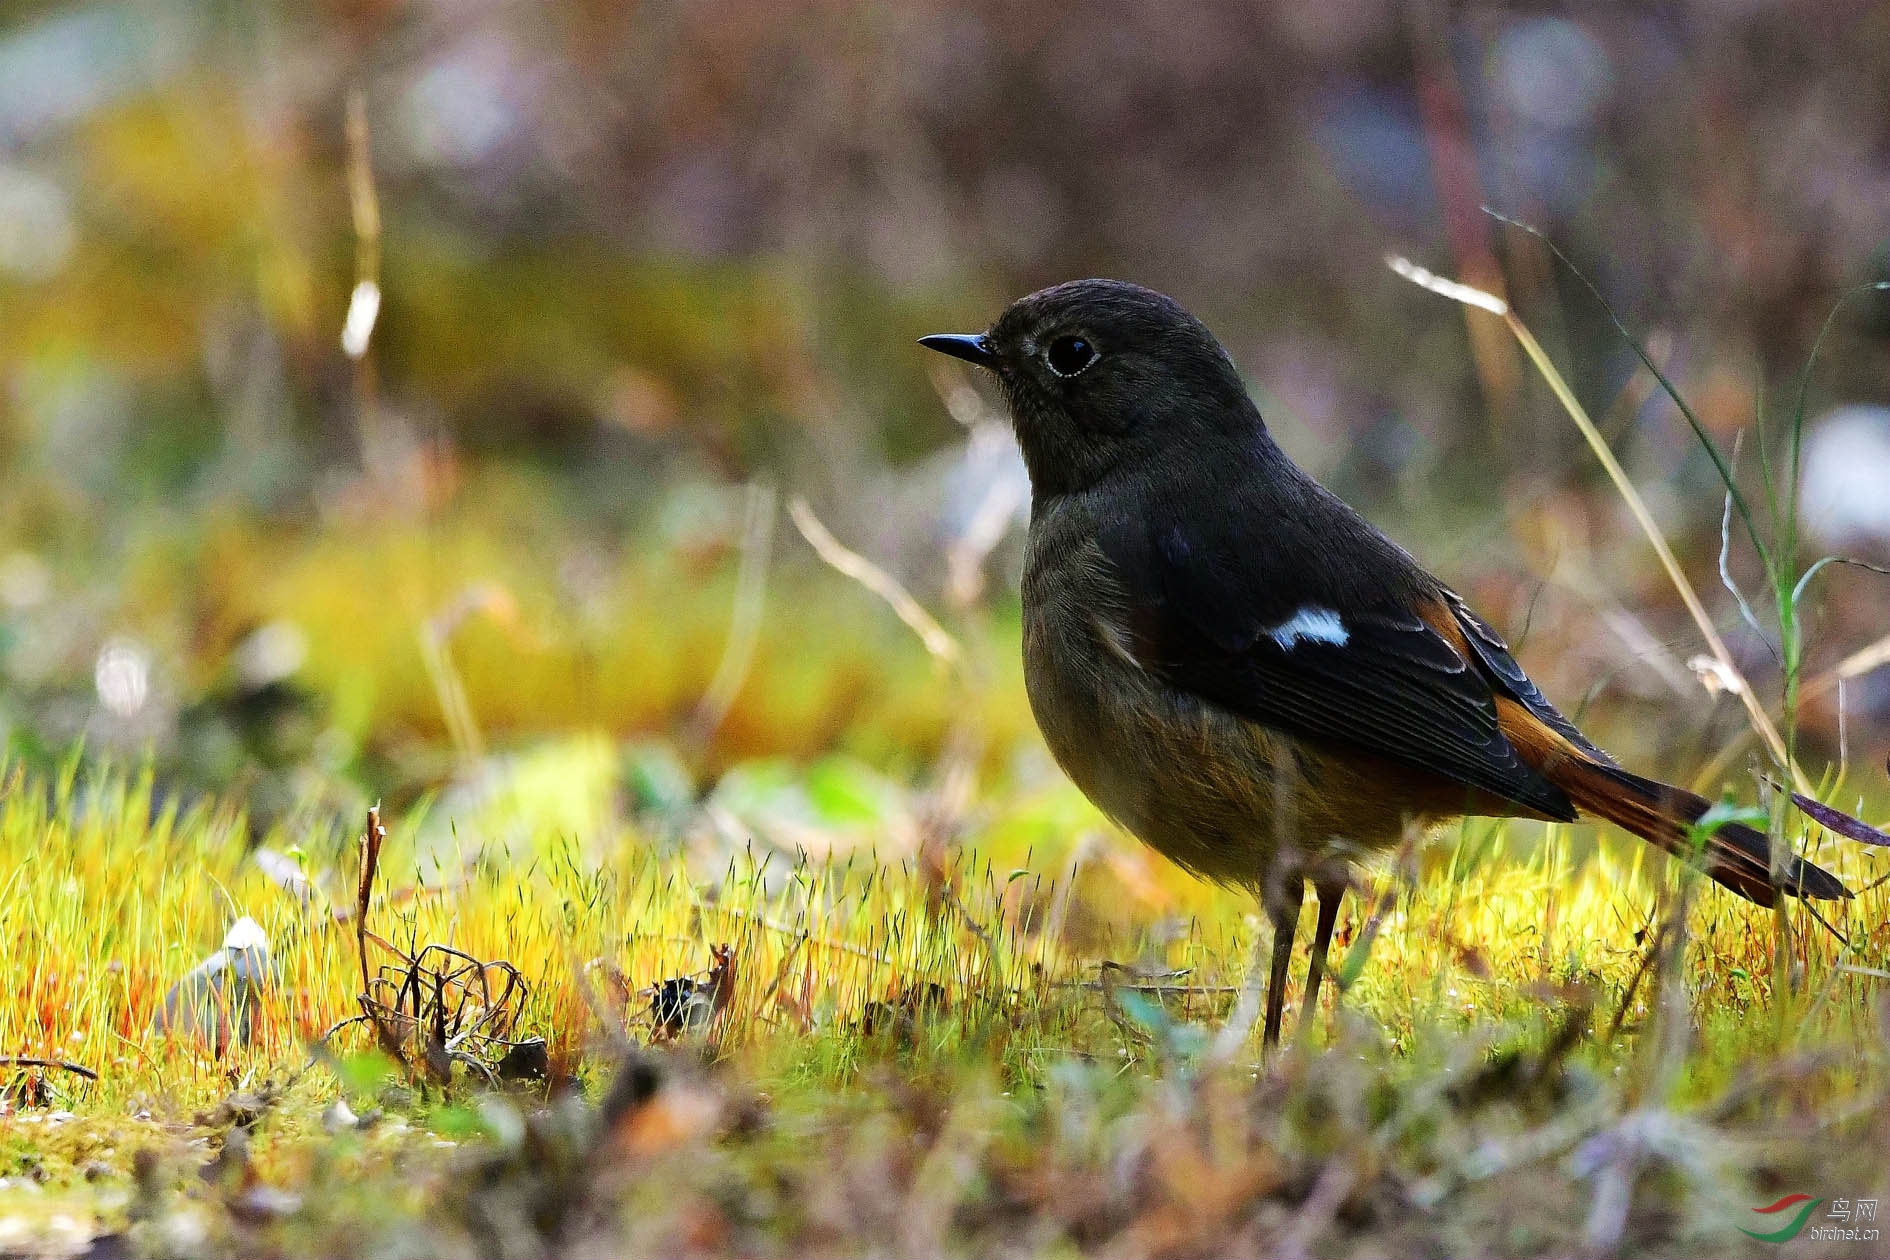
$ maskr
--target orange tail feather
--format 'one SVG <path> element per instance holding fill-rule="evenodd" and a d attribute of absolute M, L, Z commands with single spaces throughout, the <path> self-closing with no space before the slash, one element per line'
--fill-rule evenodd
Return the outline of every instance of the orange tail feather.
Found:
<path fill-rule="evenodd" d="M 1788 855 L 1778 876 L 1773 875 L 1768 837 L 1747 825 L 1731 822 L 1720 825 L 1700 844 L 1691 828 L 1710 810 L 1710 802 L 1694 793 L 1584 759 L 1568 758 L 1552 778 L 1582 812 L 1603 818 L 1684 860 L 1697 861 L 1705 873 L 1726 888 L 1764 907 L 1774 905 L 1779 891 L 1802 898 L 1843 899 L 1852 895 L 1834 875 L 1794 855 Z"/>

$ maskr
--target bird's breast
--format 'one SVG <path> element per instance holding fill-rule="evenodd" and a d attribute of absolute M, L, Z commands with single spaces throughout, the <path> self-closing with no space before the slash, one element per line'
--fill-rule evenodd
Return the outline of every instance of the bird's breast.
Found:
<path fill-rule="evenodd" d="M 1250 884 L 1263 877 L 1274 855 L 1274 820 L 1297 809 L 1295 796 L 1306 787 L 1288 740 L 1167 685 L 1136 654 L 1136 644 L 1126 628 L 1125 594 L 1095 543 L 1041 535 L 1033 529 L 1023 585 L 1023 645 L 1026 685 L 1034 716 L 1056 761 L 1089 799 L 1121 826 L 1176 862 L 1211 878 Z"/>

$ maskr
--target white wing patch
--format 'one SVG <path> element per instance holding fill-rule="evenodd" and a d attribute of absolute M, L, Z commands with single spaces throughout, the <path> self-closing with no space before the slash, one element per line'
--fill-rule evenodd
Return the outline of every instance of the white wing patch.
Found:
<path fill-rule="evenodd" d="M 1302 641 L 1325 643 L 1342 647 L 1349 641 L 1349 633 L 1336 611 L 1309 605 L 1297 611 L 1291 618 L 1264 632 L 1281 648 L 1289 651 Z"/>

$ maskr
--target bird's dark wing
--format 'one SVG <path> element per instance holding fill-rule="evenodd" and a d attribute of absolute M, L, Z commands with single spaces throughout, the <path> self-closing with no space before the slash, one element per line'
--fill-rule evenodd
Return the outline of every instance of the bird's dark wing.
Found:
<path fill-rule="evenodd" d="M 1121 619 L 1136 659 L 1170 685 L 1265 726 L 1370 752 L 1515 803 L 1553 819 L 1573 820 L 1577 814 L 1567 795 L 1531 768 L 1501 732 L 1485 652 L 1515 672 L 1496 671 L 1506 689 L 1530 685 L 1493 632 L 1468 654 L 1452 644 L 1464 640 L 1442 587 L 1350 511 L 1321 522 L 1323 529 L 1351 534 L 1343 539 L 1303 529 L 1305 514 L 1265 518 L 1297 536 L 1255 545 L 1236 513 L 1205 521 L 1196 514 L 1116 520 L 1101 529 L 1098 541 L 1122 589 Z M 1346 557 L 1343 567 L 1326 563 L 1332 552 Z"/>
<path fill-rule="evenodd" d="M 1440 593 L 1458 626 L 1466 645 L 1493 684 L 1500 690 L 1523 705 L 1531 714 L 1583 752 L 1605 766 L 1616 767 L 1614 760 L 1593 744 L 1551 704 L 1515 660 L 1501 636 L 1454 592 L 1443 588 Z"/>

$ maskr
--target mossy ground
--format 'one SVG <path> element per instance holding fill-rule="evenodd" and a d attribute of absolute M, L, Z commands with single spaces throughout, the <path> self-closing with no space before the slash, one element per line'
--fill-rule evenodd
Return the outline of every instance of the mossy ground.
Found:
<path fill-rule="evenodd" d="M 422 808 L 393 822 L 369 926 L 402 951 L 434 941 L 517 967 L 530 987 L 514 1035 L 546 1038 L 552 1079 L 491 1092 L 462 1066 L 449 1087 L 400 1072 L 353 1031 L 316 1056 L 323 1031 L 360 1008 L 356 935 L 334 912 L 352 903 L 356 839 L 343 828 L 259 838 L 297 863 L 318 890 L 307 906 L 260 869 L 241 818 L 207 800 L 180 808 L 143 775 L 77 767 L 52 782 L 15 772 L 0 803 L 0 949 L 15 964 L 0 1006 L 0 1046 L 95 1068 L 96 1083 L 56 1069 L 16 1073 L 0 1128 L 0 1248 L 72 1251 L 95 1233 L 175 1254 L 498 1252 L 1107 1251 L 1551 1251 L 1597 1241 L 1666 1252 L 1749 1247 L 1733 1227 L 1786 1190 L 1869 1199 L 1883 1180 L 1886 893 L 1881 884 L 1845 909 L 1848 950 L 1798 915 L 1780 960 L 1773 916 L 1700 887 L 1662 1021 L 1657 975 L 1638 975 L 1674 883 L 1666 861 L 1568 831 L 1476 822 L 1375 873 L 1341 919 L 1341 945 L 1357 945 L 1382 894 L 1386 909 L 1358 980 L 1281 1059 L 1262 1065 L 1256 1039 L 1218 1048 L 1259 922 L 1246 895 L 1203 886 L 1104 831 L 1067 784 L 1026 771 L 991 778 L 945 851 L 920 834 L 905 853 L 886 851 L 932 798 L 836 760 L 782 778 L 843 851 L 815 860 L 746 843 L 708 860 L 699 820 L 666 835 L 660 817 L 627 811 L 606 835 L 570 835 L 558 791 L 596 782 L 597 740 L 549 745 L 506 806 L 503 846 L 479 834 L 491 812 L 441 834 Z M 276 969 L 247 1045 L 225 1048 L 153 1029 L 165 993 L 244 914 L 263 927 Z M 734 948 L 733 994 L 708 1026 L 653 1047 L 650 987 L 705 968 L 716 944 Z M 1611 1168 L 1632 1187 L 1620 1224 L 1595 1223 Z M 1870 857 L 1834 857 L 1854 887 L 1872 882 Z"/>

